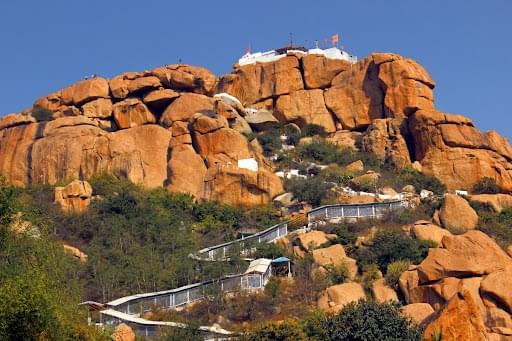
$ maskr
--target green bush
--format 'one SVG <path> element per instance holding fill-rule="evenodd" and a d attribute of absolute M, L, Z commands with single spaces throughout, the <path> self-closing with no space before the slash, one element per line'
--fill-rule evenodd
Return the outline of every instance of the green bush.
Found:
<path fill-rule="evenodd" d="M 352 161 L 352 151 L 347 149 L 342 149 L 336 145 L 329 143 L 324 140 L 319 139 L 315 139 L 310 143 L 306 144 L 302 144 L 297 147 L 295 151 L 300 158 L 310 161 L 323 163 L 324 164 L 329 164 L 336 163 L 342 165 L 346 165 Z"/>
<path fill-rule="evenodd" d="M 386 272 L 385 277 L 386 282 L 390 287 L 397 288 L 399 279 L 402 273 L 408 270 L 408 269 L 411 264 L 412 263 L 408 260 L 398 260 L 396 261 L 388 264 Z"/>
<path fill-rule="evenodd" d="M 45 108 L 39 106 L 35 106 L 32 110 L 32 115 L 38 122 L 45 121 L 49 121 L 53 120 L 53 112 Z"/>
<path fill-rule="evenodd" d="M 296 198 L 300 201 L 306 201 L 310 203 L 315 206 L 319 206 L 321 204 L 322 200 L 327 198 L 331 193 L 330 189 L 332 188 L 332 185 L 323 181 L 320 177 L 304 178 L 297 178 L 287 179 L 284 184 L 286 191 L 292 192 Z"/>
<path fill-rule="evenodd" d="M 339 185 L 347 185 L 354 176 L 354 173 L 343 168 L 336 164 L 332 164 L 320 171 L 320 176 L 326 181 L 335 183 Z"/>
<path fill-rule="evenodd" d="M 327 265 L 323 267 L 327 270 L 326 281 L 327 286 L 330 286 L 344 283 L 349 277 L 349 270 L 347 264 L 344 262 L 341 263 L 336 265 Z"/>
<path fill-rule="evenodd" d="M 301 136 L 301 131 L 294 126 L 289 124 L 289 125 L 285 125 L 284 132 L 287 137 L 287 144 L 292 145 L 296 145 L 299 143 Z"/>
<path fill-rule="evenodd" d="M 484 177 L 477 181 L 474 185 L 472 191 L 473 193 L 478 194 L 496 194 L 501 192 L 500 188 L 497 184 L 495 179 L 488 177 Z"/>
<path fill-rule="evenodd" d="M 302 129 L 302 134 L 304 137 L 308 137 L 317 136 L 325 137 L 327 134 L 324 127 L 317 124 L 306 124 Z"/>
<path fill-rule="evenodd" d="M 413 185 L 418 191 L 424 189 L 430 190 L 436 194 L 441 195 L 446 192 L 446 187 L 440 180 L 433 176 L 429 176 L 421 173 L 410 167 L 406 167 L 399 173 L 398 180 L 399 184 L 398 185 L 400 188 L 406 185 Z"/>
<path fill-rule="evenodd" d="M 420 341 L 422 337 L 422 329 L 416 325 L 411 320 L 401 316 L 398 305 L 393 304 L 379 303 L 371 301 L 360 300 L 359 302 L 350 304 L 346 306 L 335 316 L 327 318 L 324 323 L 324 328 L 326 331 L 326 340 L 339 341 L 357 341 L 380 340 Z"/>
<path fill-rule="evenodd" d="M 512 244 L 512 208 L 505 208 L 500 213 L 496 213 L 485 210 L 481 210 L 477 211 L 479 217 L 478 228 L 485 233 L 493 237 L 496 241 L 502 248 L 506 248 L 507 246 Z"/>
<path fill-rule="evenodd" d="M 273 154 L 273 153 L 282 148 L 281 133 L 279 129 L 269 129 L 262 132 L 257 136 L 258 141 L 266 154 L 267 155 Z"/>
<path fill-rule="evenodd" d="M 383 272 L 387 269 L 388 264 L 400 260 L 408 260 L 415 264 L 419 263 L 426 257 L 428 250 L 432 245 L 432 242 L 420 241 L 408 237 L 404 232 L 399 229 L 391 229 L 389 230 L 381 230 L 376 233 L 373 239 L 373 245 L 366 248 L 365 254 L 358 250 L 358 263 L 365 264 L 369 264 L 376 263 Z"/>
<path fill-rule="evenodd" d="M 291 321 L 287 321 L 279 324 L 272 323 L 268 323 L 258 327 L 248 332 L 241 337 L 241 340 L 246 341 L 306 341 L 307 338 L 301 326 L 296 322 Z"/>

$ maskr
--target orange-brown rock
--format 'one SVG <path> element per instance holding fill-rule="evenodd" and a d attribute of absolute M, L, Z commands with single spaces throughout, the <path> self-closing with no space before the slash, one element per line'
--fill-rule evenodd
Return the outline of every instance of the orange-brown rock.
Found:
<path fill-rule="evenodd" d="M 317 303 L 317 307 L 323 310 L 328 313 L 337 313 L 345 306 L 350 303 L 366 298 L 363 288 L 361 284 L 352 282 L 353 283 L 347 283 L 331 286 L 324 290 Z"/>
<path fill-rule="evenodd" d="M 301 60 L 304 76 L 304 80 L 306 88 L 309 89 L 325 88 L 329 86 L 334 77 L 341 72 L 349 70 L 351 66 L 350 62 L 343 60 L 338 60 L 326 58 L 321 55 L 310 54 L 303 57 Z"/>
<path fill-rule="evenodd" d="M 346 170 L 351 172 L 358 173 L 364 171 L 364 164 L 361 160 L 357 160 L 349 164 L 345 167 Z"/>
<path fill-rule="evenodd" d="M 192 133 L 198 153 L 202 156 L 207 159 L 207 164 L 210 167 L 216 164 L 232 165 L 236 166 L 238 160 L 254 157 L 251 151 L 247 140 L 243 135 L 236 131 L 227 127 L 223 127 L 220 122 L 216 127 L 217 129 L 206 132 L 208 133 L 201 134 L 202 129 L 199 123 L 204 122 L 205 126 L 208 117 L 205 115 L 200 115 L 206 117 L 202 120 L 195 120 Z M 209 123 L 218 122 L 222 120 L 208 119 Z"/>
<path fill-rule="evenodd" d="M 315 249 L 312 253 L 313 259 L 316 264 L 321 267 L 342 265 L 345 266 L 348 272 L 348 279 L 353 280 L 357 274 L 358 270 L 356 260 L 351 258 L 347 256 L 342 245 L 336 244 L 325 248 Z"/>
<path fill-rule="evenodd" d="M 149 106 L 162 107 L 169 105 L 175 98 L 179 97 L 179 93 L 171 89 L 155 89 L 143 96 L 143 102 Z"/>
<path fill-rule="evenodd" d="M 57 92 L 52 93 L 40 98 L 35 101 L 33 106 L 42 108 L 47 109 L 51 111 L 55 111 L 59 109 L 63 104 L 61 91 L 57 91 Z"/>
<path fill-rule="evenodd" d="M 128 95 L 141 92 L 160 87 L 161 85 L 160 81 L 157 77 L 153 76 L 148 76 L 132 75 L 131 73 L 127 73 L 113 78 L 109 82 L 110 89 L 112 93 L 113 97 L 122 99 L 128 97 Z"/>
<path fill-rule="evenodd" d="M 249 111 L 245 119 L 248 124 L 255 129 L 260 131 L 265 130 L 272 127 L 272 126 L 276 126 L 279 122 L 276 118 L 271 111 L 264 109 L 260 109 L 255 111 Z"/>
<path fill-rule="evenodd" d="M 411 161 L 406 141 L 404 137 L 406 129 L 407 131 L 406 121 L 400 118 L 390 118 L 386 119 L 374 119 L 363 136 L 363 150 L 372 153 L 384 163 L 392 166 L 398 169 L 402 169 L 411 164 Z"/>
<path fill-rule="evenodd" d="M 170 87 L 171 89 L 183 91 L 189 91 L 201 94 L 212 95 L 216 87 L 217 79 L 215 75 L 205 68 L 183 64 L 172 64 L 164 67 L 160 67 L 153 70 L 150 73 L 158 78 L 165 87 Z"/>
<path fill-rule="evenodd" d="M 511 289 L 512 277 L 512 266 L 503 270 L 494 272 L 490 274 L 483 279 L 481 283 L 480 290 L 481 295 L 485 297 L 490 300 L 494 301 L 498 307 L 502 307 L 504 309 L 509 313 L 512 314 L 512 293 Z"/>
<path fill-rule="evenodd" d="M 400 308 L 400 312 L 402 315 L 411 319 L 416 323 L 420 325 L 424 324 L 433 314 L 434 310 L 430 304 L 426 303 L 415 303 L 409 304 L 404 306 Z"/>
<path fill-rule="evenodd" d="M 283 122 L 292 122 L 297 124 L 302 127 L 307 124 L 316 124 L 324 127 L 326 132 L 330 133 L 336 131 L 335 123 L 330 113 L 327 109 L 324 102 L 323 91 L 319 89 L 313 90 L 301 90 L 292 92 L 287 95 L 280 96 L 277 101 L 275 109 L 276 116 Z"/>
<path fill-rule="evenodd" d="M 69 127 L 82 126 L 86 126 L 97 127 L 98 123 L 92 119 L 84 116 L 71 116 L 69 117 L 65 117 L 59 118 L 49 121 L 43 125 L 41 125 L 41 130 L 42 136 L 51 136 L 56 135 L 60 133 L 60 129 Z"/>
<path fill-rule="evenodd" d="M 471 200 L 485 205 L 491 209 L 495 212 L 499 213 L 506 208 L 512 208 L 512 195 L 508 194 L 503 194 L 485 194 L 471 195 Z"/>
<path fill-rule="evenodd" d="M 213 132 L 222 128 L 228 128 L 228 124 L 226 119 L 219 115 L 209 115 L 197 113 L 193 116 L 193 121 L 191 124 L 193 131 L 199 134 L 207 134 Z"/>
<path fill-rule="evenodd" d="M 458 115 L 451 115 L 439 112 L 424 110 L 419 110 L 409 117 L 409 132 L 412 138 L 415 158 L 420 162 L 424 173 L 428 175 L 433 175 L 440 179 L 452 191 L 458 189 L 471 189 L 475 183 L 483 177 L 493 177 L 504 192 L 512 190 L 512 168 L 510 164 L 512 157 L 510 153 L 511 147 L 506 139 L 493 132 L 484 134 L 473 128 L 470 121 Z"/>
<path fill-rule="evenodd" d="M 13 114 L 8 114 L 0 118 L 0 130 L 7 128 L 36 122 L 35 118 L 31 116 L 19 114 Z"/>
<path fill-rule="evenodd" d="M 88 258 L 88 255 L 83 252 L 79 249 L 70 245 L 64 244 L 63 245 L 64 251 L 72 255 L 79 260 L 81 261 L 79 262 L 86 262 Z"/>
<path fill-rule="evenodd" d="M 108 98 L 109 94 L 109 86 L 107 80 L 100 77 L 96 77 L 91 79 L 81 81 L 61 90 L 61 99 L 63 104 L 70 105 L 81 105 L 86 102 L 90 101 L 97 98 Z"/>
<path fill-rule="evenodd" d="M 133 98 L 129 98 L 124 100 L 113 105 L 113 115 L 116 125 L 121 129 L 125 129 L 150 123 L 155 123 L 156 119 L 143 102 L 138 99 Z"/>
<path fill-rule="evenodd" d="M 90 204 L 91 199 L 92 195 L 92 188 L 87 181 L 75 180 L 63 187 L 55 187 L 54 194 L 54 202 L 60 205 L 61 209 L 67 212 L 73 212 L 78 213 L 83 212 L 87 209 Z"/>
<path fill-rule="evenodd" d="M 434 242 L 438 245 L 440 245 L 443 237 L 453 235 L 449 231 L 429 222 L 425 221 L 419 221 L 415 222 L 411 230 L 416 239 L 421 240 L 429 240 Z"/>
<path fill-rule="evenodd" d="M 476 212 L 463 197 L 455 194 L 446 194 L 441 208 L 439 213 L 439 217 L 442 224 L 448 230 L 461 232 L 474 229 L 478 222 L 478 216 Z"/>
<path fill-rule="evenodd" d="M 204 179 L 207 169 L 202 158 L 197 154 L 191 145 L 183 144 L 172 149 L 171 156 L 168 164 L 169 174 L 169 184 L 167 187 L 170 191 L 175 192 L 189 193 L 190 194 L 197 198 L 201 197 Z"/>
<path fill-rule="evenodd" d="M 220 201 L 228 204 L 249 206 L 262 204 L 270 202 L 272 198 L 284 191 L 282 185 L 281 180 L 274 174 L 264 169 L 260 169 L 256 172 L 245 169 L 241 169 L 235 166 L 225 166 L 220 165 L 216 166 L 211 166 L 208 170 L 205 176 L 205 182 L 203 186 L 202 198 L 206 200 L 211 200 Z"/>
<path fill-rule="evenodd" d="M 112 114 L 112 101 L 109 99 L 103 98 L 99 98 L 83 105 L 82 108 L 83 115 L 94 118 L 109 118 Z"/>
<path fill-rule="evenodd" d="M 379 68 L 378 78 L 382 81 L 385 93 L 384 102 L 385 111 L 387 116 L 395 116 L 408 115 L 419 109 L 425 109 L 429 110 L 434 109 L 432 88 L 436 85 L 424 68 L 412 60 L 408 59 L 392 54 L 386 54 L 386 56 L 373 54 L 373 59 Z"/>
<path fill-rule="evenodd" d="M 195 113 L 211 114 L 215 113 L 214 108 L 215 101 L 211 98 L 203 95 L 191 93 L 184 93 L 170 104 L 163 113 L 160 119 L 160 124 L 165 127 L 169 127 L 176 121 L 187 121 L 193 117 Z"/>
<path fill-rule="evenodd" d="M 458 236 L 447 236 L 443 237 L 440 247 L 430 249 L 427 257 L 418 267 L 419 282 L 423 284 L 449 277 L 461 277 L 480 276 L 490 274 L 512 266 L 512 259 L 489 237 L 482 232 L 474 230 Z"/>
<path fill-rule="evenodd" d="M 295 240 L 294 243 L 302 249 L 308 251 L 320 246 L 330 241 L 327 234 L 322 231 L 317 230 L 313 230 L 306 233 L 299 234 Z"/>
<path fill-rule="evenodd" d="M 427 325 L 424 331 L 424 340 L 437 340 L 436 336 L 441 336 L 443 340 L 451 341 L 462 340 L 487 340 L 485 325 L 479 308 L 470 292 L 466 290 L 462 290 L 455 295 L 439 313 L 434 320 Z"/>
<path fill-rule="evenodd" d="M 378 75 L 378 68 L 373 61 L 371 57 L 367 57 L 354 64 L 349 70 L 342 72 L 333 79 L 331 88 L 327 89 L 324 94 L 325 99 L 325 103 L 328 109 L 333 112 L 341 123 L 343 129 L 350 130 L 361 130 L 367 128 L 373 119 L 383 118 L 384 114 L 382 110 L 383 95 Z"/>
<path fill-rule="evenodd" d="M 97 127 L 86 125 L 59 128 L 58 134 L 39 139 L 33 143 L 30 156 L 32 166 L 28 175 L 33 183 L 45 183 L 54 184 L 60 180 L 72 178 L 82 178 L 86 179 L 96 174 L 107 172 L 118 174 L 136 183 L 140 183 L 148 187 L 162 186 L 167 177 L 167 159 L 168 149 L 171 133 L 165 129 L 155 125 L 146 125 L 123 130 L 111 133 L 106 132 Z"/>
<path fill-rule="evenodd" d="M 43 125 L 38 123 L 32 123 L 27 125 L 22 125 L 0 130 L 0 174 L 4 176 L 8 181 L 14 185 L 23 187 L 31 183 L 31 179 L 30 171 L 32 167 L 31 163 L 32 147 L 34 141 L 42 135 L 42 129 Z"/>
<path fill-rule="evenodd" d="M 274 62 L 264 63 L 259 63 L 237 67 L 232 73 L 224 76 L 219 80 L 218 92 L 225 92 L 238 98 L 245 106 L 259 102 L 272 97 L 290 93 L 304 88 L 302 77 L 299 67 L 299 60 L 294 56 L 287 56 Z"/>
<path fill-rule="evenodd" d="M 114 332 L 111 336 L 113 341 L 135 341 L 136 339 L 135 334 L 131 327 L 123 323 L 122 323 L 117 326 L 116 327 Z"/>
<path fill-rule="evenodd" d="M 326 138 L 327 141 L 340 147 L 344 149 L 350 149 L 355 150 L 357 149 L 356 145 L 356 141 L 359 139 L 362 134 L 360 132 L 356 132 L 347 130 L 338 130 L 333 134 L 329 137 Z"/>
<path fill-rule="evenodd" d="M 396 291 L 389 287 L 386 283 L 384 278 L 379 278 L 372 284 L 371 289 L 372 295 L 375 301 L 382 303 L 388 302 L 398 302 L 398 297 Z"/>

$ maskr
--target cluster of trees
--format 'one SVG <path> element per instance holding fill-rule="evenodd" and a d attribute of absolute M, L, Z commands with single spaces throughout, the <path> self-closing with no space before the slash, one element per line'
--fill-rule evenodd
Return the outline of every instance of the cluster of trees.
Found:
<path fill-rule="evenodd" d="M 62 244 L 54 239 L 42 228 L 37 237 L 22 232 L 14 232 L 12 228 L 14 213 L 23 208 L 23 203 L 18 199 L 19 191 L 11 187 L 0 178 L 0 298 L 2 305 L 0 312 L 0 340 L 108 340 L 107 336 L 101 334 L 95 328 L 87 326 L 85 312 L 79 309 L 78 304 L 81 299 L 83 282 L 79 276 L 80 267 L 74 259 L 64 255 Z"/>

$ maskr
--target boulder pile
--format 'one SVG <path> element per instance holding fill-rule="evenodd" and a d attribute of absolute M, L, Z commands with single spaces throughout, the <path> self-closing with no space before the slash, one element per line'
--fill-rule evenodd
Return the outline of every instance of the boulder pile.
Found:
<path fill-rule="evenodd" d="M 483 176 L 493 178 L 504 191 L 512 190 L 512 149 L 506 139 L 494 132 L 481 133 L 467 117 L 437 112 L 434 106 L 433 90 L 435 83 L 424 69 L 414 61 L 392 53 L 374 53 L 354 63 L 330 59 L 323 56 L 291 53 L 275 61 L 235 66 L 230 74 L 217 77 L 205 68 L 181 64 L 169 65 L 142 72 L 128 72 L 110 79 L 99 77 L 84 80 L 36 100 L 32 108 L 19 113 L 3 116 L 0 122 L 0 174 L 13 184 L 21 186 L 39 183 L 54 184 L 65 179 L 85 180 L 101 172 L 111 172 L 148 187 L 165 187 L 172 191 L 187 192 L 199 199 L 224 201 L 228 203 L 249 205 L 267 203 L 282 192 L 281 181 L 272 172 L 272 165 L 263 156 L 257 143 L 250 143 L 244 135 L 267 129 L 276 124 L 294 124 L 300 128 L 312 123 L 320 125 L 329 133 L 328 140 L 350 148 L 361 148 L 376 155 L 382 161 L 399 168 L 413 165 L 424 173 L 438 177 L 450 189 L 468 189 Z M 239 168 L 238 161 L 251 158 L 258 162 L 258 170 Z"/>

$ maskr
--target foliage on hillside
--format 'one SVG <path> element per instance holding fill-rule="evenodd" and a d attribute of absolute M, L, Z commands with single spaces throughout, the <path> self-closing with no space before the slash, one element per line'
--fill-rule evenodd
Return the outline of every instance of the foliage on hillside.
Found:
<path fill-rule="evenodd" d="M 64 255 L 62 244 L 53 240 L 45 231 L 41 231 L 40 237 L 35 238 L 27 234 L 15 234 L 10 227 L 12 213 L 22 208 L 22 204 L 17 200 L 16 190 L 8 186 L 0 178 L 0 298 L 2 305 L 0 312 L 0 340 L 97 340 L 108 339 L 98 334 L 95 329 L 87 326 L 84 312 L 79 309 L 78 304 L 81 299 L 81 281 L 79 277 L 80 267 L 76 260 Z"/>

